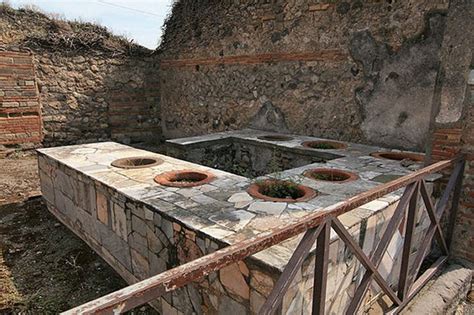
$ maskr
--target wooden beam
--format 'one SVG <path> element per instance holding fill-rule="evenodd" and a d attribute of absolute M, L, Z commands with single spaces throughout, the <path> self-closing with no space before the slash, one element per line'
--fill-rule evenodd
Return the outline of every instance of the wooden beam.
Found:
<path fill-rule="evenodd" d="M 402 257 L 398 286 L 398 296 L 402 302 L 403 301 L 407 292 L 409 271 L 409 265 L 413 236 L 416 224 L 417 205 L 418 197 L 418 193 L 420 189 L 420 185 L 418 182 L 417 188 L 414 193 L 411 197 L 409 205 L 408 210 L 405 229 L 405 234 L 403 246 Z"/>
<path fill-rule="evenodd" d="M 312 313 L 314 315 L 324 315 L 325 311 L 326 292 L 327 282 L 328 265 L 329 255 L 329 246 L 331 227 L 331 220 L 327 220 L 324 225 L 324 230 L 320 234 L 317 239 L 316 253 L 315 258 L 315 264 L 314 283 L 313 290 Z"/>
<path fill-rule="evenodd" d="M 448 248 L 445 240 L 443 234 L 439 221 L 434 210 L 434 208 L 430 197 L 429 197 L 427 189 L 425 184 L 423 180 L 421 183 L 421 194 L 429 217 L 431 222 L 431 224 L 433 224 L 435 228 L 435 233 L 438 242 L 445 255 L 448 255 Z"/>

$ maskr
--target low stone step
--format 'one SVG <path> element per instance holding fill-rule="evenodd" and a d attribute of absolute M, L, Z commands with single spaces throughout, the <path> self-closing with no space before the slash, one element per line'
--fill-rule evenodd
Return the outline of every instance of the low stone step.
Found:
<path fill-rule="evenodd" d="M 442 271 L 440 275 L 429 282 L 401 313 L 404 315 L 417 315 L 428 314 L 433 315 L 438 314 L 442 315 L 455 313 L 457 306 L 461 300 L 466 299 L 467 293 L 471 290 L 472 282 L 473 270 L 456 264 L 452 264 Z"/>

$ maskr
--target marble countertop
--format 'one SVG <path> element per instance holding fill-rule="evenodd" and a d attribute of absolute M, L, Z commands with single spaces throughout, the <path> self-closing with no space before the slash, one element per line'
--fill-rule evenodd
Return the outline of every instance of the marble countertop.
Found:
<path fill-rule="evenodd" d="M 341 157 L 322 163 L 315 163 L 278 173 L 279 178 L 294 179 L 321 192 L 315 198 L 306 202 L 293 203 L 279 202 L 268 202 L 251 197 L 245 190 L 253 181 L 244 177 L 155 153 L 112 142 L 96 143 L 39 149 L 39 159 L 44 155 L 118 191 L 129 198 L 142 202 L 154 210 L 174 219 L 189 228 L 225 244 L 232 244 L 296 221 L 308 214 L 316 212 L 376 186 L 381 183 L 373 180 L 382 175 L 404 175 L 412 172 L 395 161 L 375 158 L 369 155 L 371 152 L 385 150 L 381 148 L 349 143 L 347 149 L 335 150 Z M 154 182 L 153 178 L 161 172 L 194 169 L 208 171 L 214 174 L 216 178 L 210 183 L 190 188 L 165 187 Z M 301 236 L 287 241 L 255 254 L 254 258 L 274 268 L 281 269 L 285 266 Z M 315 181 L 302 176 L 304 170 L 317 167 L 336 168 L 357 172 L 360 179 L 345 183 L 335 183 Z M 240 131 L 229 132 L 189 138 L 171 140 L 174 144 L 182 145 L 231 137 L 268 142 L 256 138 L 268 132 L 245 129 Z M 354 225 L 364 217 L 356 213 L 360 208 L 366 216 L 381 210 L 400 199 L 401 191 L 397 191 L 365 205 L 351 212 L 351 216 L 357 219 L 342 221 L 347 226 Z M 117 159 L 135 156 L 148 156 L 161 158 L 165 163 L 151 167 L 139 169 L 122 169 L 111 166 L 111 162 Z M 277 146 L 301 147 L 301 141 L 324 139 L 294 135 L 292 140 L 275 142 Z M 269 178 L 276 175 L 269 173 Z M 438 178 L 432 175 L 432 180 Z"/>

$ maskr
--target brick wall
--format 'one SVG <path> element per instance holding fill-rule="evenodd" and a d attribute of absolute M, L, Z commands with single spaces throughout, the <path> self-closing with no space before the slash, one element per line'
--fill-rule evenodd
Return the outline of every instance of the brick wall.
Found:
<path fill-rule="evenodd" d="M 29 144 L 39 143 L 42 139 L 39 97 L 36 84 L 35 73 L 32 56 L 28 53 L 0 51 L 0 145 Z"/>
<path fill-rule="evenodd" d="M 160 119 L 159 103 L 160 95 L 158 76 L 155 75 L 158 70 L 159 64 L 157 61 L 151 59 L 147 61 L 148 69 L 146 64 L 142 64 L 143 74 L 142 84 L 139 87 L 132 84 L 112 86 L 109 94 L 108 105 L 108 118 L 110 129 L 112 139 L 124 142 L 149 141 L 151 140 L 156 141 L 160 139 L 161 130 Z M 133 71 L 132 69 L 128 70 L 125 66 L 124 72 Z"/>

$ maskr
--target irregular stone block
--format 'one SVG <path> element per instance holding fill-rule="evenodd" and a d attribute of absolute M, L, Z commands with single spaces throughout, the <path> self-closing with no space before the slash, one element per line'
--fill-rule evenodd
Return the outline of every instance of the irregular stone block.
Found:
<path fill-rule="evenodd" d="M 152 253 L 149 254 L 150 275 L 151 276 L 153 276 L 161 273 L 167 270 L 167 265 L 166 261 L 157 255 Z"/>
<path fill-rule="evenodd" d="M 244 299 L 249 299 L 250 295 L 250 289 L 237 264 L 232 264 L 228 266 L 221 269 L 219 273 L 219 277 L 222 284 L 229 292 L 238 296 Z"/>
<path fill-rule="evenodd" d="M 256 291 L 255 290 L 251 290 L 250 295 L 250 309 L 253 314 L 258 314 L 259 311 L 261 307 L 262 307 L 266 300 L 266 298 L 264 297 Z"/>
<path fill-rule="evenodd" d="M 132 226 L 132 231 L 136 232 L 145 237 L 146 237 L 147 226 L 143 220 L 138 217 L 134 215 L 133 214 L 131 218 Z"/>
<path fill-rule="evenodd" d="M 41 191 L 43 196 L 46 200 L 52 204 L 55 204 L 54 192 L 54 188 L 53 183 L 51 179 L 45 172 L 41 171 L 39 173 L 40 177 Z"/>
<path fill-rule="evenodd" d="M 127 240 L 128 233 L 127 228 L 127 222 L 126 218 L 125 209 L 114 202 L 112 205 L 112 228 L 114 232 L 122 238 L 122 239 Z"/>
<path fill-rule="evenodd" d="M 98 220 L 104 224 L 107 225 L 109 224 L 109 213 L 108 200 L 105 195 L 101 192 L 97 191 L 96 195 L 97 215 Z"/>
<path fill-rule="evenodd" d="M 111 232 L 105 225 L 99 224 L 98 227 L 101 238 L 102 246 L 125 267 L 128 271 L 132 272 L 131 258 L 130 253 L 130 249 L 129 244 L 116 234 Z"/>
<path fill-rule="evenodd" d="M 139 252 L 144 256 L 148 256 L 148 251 L 147 240 L 145 237 L 134 231 L 133 231 L 128 238 L 129 243 L 131 248 L 132 248 Z"/>
<path fill-rule="evenodd" d="M 223 295 L 222 294 L 221 299 L 221 300 L 219 304 L 218 314 L 220 315 L 239 314 L 246 314 L 246 310 L 245 306 L 239 303 L 227 296 Z"/>
<path fill-rule="evenodd" d="M 150 269 L 148 259 L 137 251 L 134 250 L 134 249 L 130 249 L 131 253 L 132 269 L 135 276 L 140 279 L 145 279 L 149 277 Z"/>
<path fill-rule="evenodd" d="M 153 252 L 154 253 L 159 253 L 164 247 L 164 245 L 160 240 L 156 234 L 155 235 L 154 229 L 147 227 L 146 237 L 147 237 L 148 246 L 149 250 Z"/>
<path fill-rule="evenodd" d="M 56 177 L 55 180 L 59 189 L 67 196 L 70 198 L 73 198 L 74 194 L 73 188 L 70 177 L 62 171 L 58 169 L 56 169 L 55 173 Z"/>
<path fill-rule="evenodd" d="M 274 285 L 274 282 L 272 278 L 265 274 L 257 270 L 252 270 L 251 273 L 250 281 L 250 285 L 252 288 L 260 293 L 264 296 L 268 296 L 270 293 Z"/>

